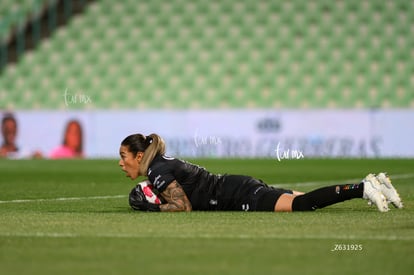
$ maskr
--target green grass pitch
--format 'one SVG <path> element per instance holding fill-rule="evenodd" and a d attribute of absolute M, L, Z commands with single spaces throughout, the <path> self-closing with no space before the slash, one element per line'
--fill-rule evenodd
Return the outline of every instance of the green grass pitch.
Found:
<path fill-rule="evenodd" d="M 263 160 L 201 159 L 192 161 L 216 173 L 247 174 L 282 187 L 305 191 L 327 185 L 356 182 L 370 172 L 388 171 L 404 202 L 406 208 L 400 210 L 392 207 L 388 213 L 380 213 L 361 198 L 307 213 L 200 212 L 182 213 L 155 213 L 133 212 L 128 206 L 127 195 L 134 184 L 120 170 L 116 160 L 0 160 L 0 274 L 239 274 L 412 274 L 414 264 L 414 160 L 402 159 L 362 159 L 328 160 L 308 159 L 279 161 L 271 159 Z"/>

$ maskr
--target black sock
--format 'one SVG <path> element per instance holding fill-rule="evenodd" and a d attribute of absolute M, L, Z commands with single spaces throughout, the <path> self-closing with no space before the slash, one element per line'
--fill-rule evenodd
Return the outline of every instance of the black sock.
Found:
<path fill-rule="evenodd" d="M 360 182 L 362 183 L 357 184 L 335 185 L 321 188 L 296 197 L 295 198 L 292 203 L 292 211 L 310 211 L 325 207 L 336 203 L 341 202 L 355 198 L 362 198 L 363 196 L 364 183 Z"/>

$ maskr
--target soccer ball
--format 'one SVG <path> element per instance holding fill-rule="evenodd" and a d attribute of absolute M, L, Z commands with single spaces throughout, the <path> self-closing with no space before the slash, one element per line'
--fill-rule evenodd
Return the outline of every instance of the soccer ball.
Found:
<path fill-rule="evenodd" d="M 153 185 L 147 180 L 144 181 L 137 184 L 139 184 L 140 185 L 143 192 L 148 202 L 155 204 L 160 204 L 162 203 L 160 198 L 153 192 Z"/>

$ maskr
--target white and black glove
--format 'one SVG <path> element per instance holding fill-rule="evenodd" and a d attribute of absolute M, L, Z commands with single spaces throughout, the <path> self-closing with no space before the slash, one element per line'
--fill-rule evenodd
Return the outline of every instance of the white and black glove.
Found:
<path fill-rule="evenodd" d="M 140 185 L 138 185 L 132 189 L 129 195 L 129 205 L 135 210 L 147 211 L 154 212 L 160 212 L 160 208 L 158 204 L 149 203 L 145 196 Z"/>

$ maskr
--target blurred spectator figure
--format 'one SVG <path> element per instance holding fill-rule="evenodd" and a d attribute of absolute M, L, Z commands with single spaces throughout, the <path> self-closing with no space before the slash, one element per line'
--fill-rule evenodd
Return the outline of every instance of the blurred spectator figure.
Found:
<path fill-rule="evenodd" d="M 2 144 L 0 148 L 0 158 L 27 158 L 31 157 L 36 158 L 41 158 L 42 154 L 37 151 L 33 153 L 29 153 L 28 151 L 23 150 L 17 146 L 16 142 L 18 130 L 18 126 L 17 121 L 15 117 L 12 113 L 5 113 L 2 119 L 1 130 L 3 140 Z"/>
<path fill-rule="evenodd" d="M 3 142 L 0 149 L 0 157 L 12 157 L 18 154 L 19 153 L 19 149 L 16 144 L 17 132 L 17 122 L 14 116 L 10 113 L 6 113 L 3 117 L 1 126 L 1 130 L 3 139 Z"/>
<path fill-rule="evenodd" d="M 67 124 L 64 134 L 63 143 L 62 145 L 52 151 L 49 157 L 53 159 L 66 158 L 83 158 L 83 136 L 81 124 L 76 120 L 70 120 Z"/>

